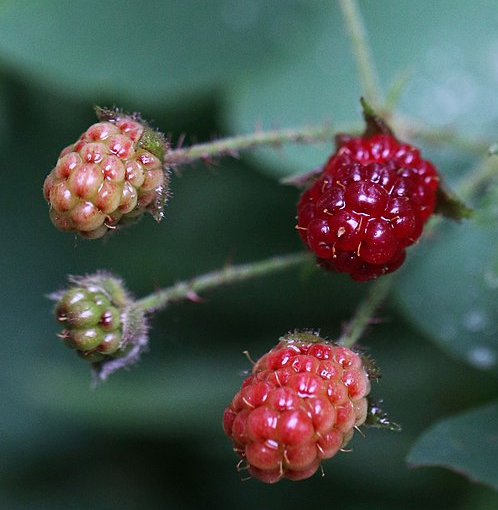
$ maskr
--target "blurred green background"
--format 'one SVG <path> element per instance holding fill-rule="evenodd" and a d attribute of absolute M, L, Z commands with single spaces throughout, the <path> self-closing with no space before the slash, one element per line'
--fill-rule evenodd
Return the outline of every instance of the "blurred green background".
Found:
<path fill-rule="evenodd" d="M 146 2 L 110 0 L 1 0 L 0 11 L 1 285 L 2 364 L 0 374 L 0 507 L 7 509 L 157 509 L 238 508 L 294 509 L 326 505 L 347 510 L 428 509 L 485 510 L 498 508 L 498 496 L 493 490 L 442 468 L 409 469 L 405 460 L 415 440 L 436 421 L 497 399 L 497 257 L 496 208 L 492 199 L 477 221 L 454 226 L 445 219 L 439 230 L 413 250 L 392 296 L 379 314 L 382 321 L 370 329 L 362 341 L 381 367 L 384 378 L 372 390 L 403 428 L 400 434 L 369 430 L 352 441 L 353 453 L 343 453 L 324 464 L 325 477 L 266 486 L 254 480 L 242 481 L 235 468 L 237 460 L 220 427 L 223 410 L 238 389 L 249 364 L 242 351 L 258 358 L 291 328 L 315 328 L 334 338 L 370 284 L 361 285 L 335 274 L 289 272 L 211 292 L 201 304 L 177 304 L 152 319 L 150 350 L 132 370 L 114 375 L 94 392 L 87 365 L 59 342 L 47 294 L 63 286 L 67 275 L 107 269 L 123 277 L 136 296 L 232 262 L 241 263 L 303 249 L 293 227 L 298 190 L 280 185 L 277 178 L 320 166 L 331 150 L 331 145 L 262 150 L 209 167 L 198 165 L 181 169 L 172 179 L 173 196 L 160 225 L 149 218 L 102 241 L 88 242 L 54 230 L 40 188 L 62 149 L 94 122 L 93 104 L 139 111 L 175 141 L 185 132 L 187 144 L 254 130 L 360 120 L 360 86 L 339 6 L 333 0 L 150 0 Z M 449 127 L 485 141 L 495 141 L 498 122 L 498 4 L 491 0 L 392 1 L 360 1 L 384 88 L 402 75 L 409 76 L 398 109 L 433 127 Z M 452 185 L 479 160 L 475 152 L 422 142 L 422 148 Z M 489 422 L 496 449 L 498 418 L 493 413 Z M 479 461 L 479 442 L 472 451 Z M 483 479 L 496 488 L 497 479 Z"/>

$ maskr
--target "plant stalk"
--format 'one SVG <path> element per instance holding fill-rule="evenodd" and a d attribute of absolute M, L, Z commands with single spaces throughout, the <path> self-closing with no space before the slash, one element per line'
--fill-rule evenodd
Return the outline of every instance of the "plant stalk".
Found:
<path fill-rule="evenodd" d="M 371 323 L 373 315 L 387 296 L 392 284 L 393 276 L 383 276 L 372 283 L 365 298 L 361 301 L 352 318 L 345 328 L 338 342 L 341 345 L 349 348 L 353 347 L 363 334 L 367 326 Z"/>
<path fill-rule="evenodd" d="M 285 143 L 291 142 L 296 143 L 314 143 L 323 141 L 332 140 L 337 131 L 335 128 L 327 124 L 318 126 L 306 127 L 298 129 L 290 129 L 263 131 L 259 131 L 246 135 L 242 135 L 218 140 L 206 143 L 198 144 L 185 148 L 174 149 L 165 156 L 164 163 L 166 166 L 170 166 L 190 164 L 200 160 L 209 161 L 213 158 L 224 156 L 231 156 L 238 157 L 239 151 L 253 149 L 260 146 L 273 146 L 278 147 Z"/>
<path fill-rule="evenodd" d="M 343 14 L 345 22 L 351 41 L 360 81 L 366 100 L 370 104 L 376 109 L 382 108 L 382 95 L 380 89 L 380 82 L 374 61 L 365 26 L 364 21 L 359 8 L 355 0 L 339 0 L 339 4 Z"/>
<path fill-rule="evenodd" d="M 212 271 L 187 281 L 179 282 L 169 287 L 157 291 L 135 302 L 134 307 L 150 313 L 167 307 L 170 303 L 185 300 L 200 301 L 198 293 L 219 287 L 271 274 L 313 261 L 312 254 L 305 252 L 300 253 L 277 256 L 257 262 L 233 266 L 227 266 L 219 270 Z"/>

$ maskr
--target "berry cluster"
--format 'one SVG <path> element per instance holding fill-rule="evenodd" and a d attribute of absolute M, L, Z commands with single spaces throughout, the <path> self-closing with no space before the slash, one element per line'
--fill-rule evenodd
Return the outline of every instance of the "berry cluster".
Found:
<path fill-rule="evenodd" d="M 49 295 L 56 303 L 54 311 L 57 321 L 65 327 L 59 335 L 66 345 L 76 350 L 79 356 L 91 363 L 93 377 L 96 384 L 104 380 L 112 373 L 119 369 L 127 367 L 137 362 L 148 343 L 148 322 L 144 311 L 127 291 L 121 279 L 105 271 L 100 271 L 93 274 L 69 277 L 69 287 Z"/>
<path fill-rule="evenodd" d="M 223 423 L 225 432 L 233 441 L 234 451 L 246 461 L 250 474 L 266 483 L 274 483 L 283 478 L 299 480 L 313 476 L 322 460 L 333 456 L 350 441 L 355 429 L 366 421 L 368 409 L 367 396 L 370 390 L 370 381 L 360 355 L 347 348 L 332 344 L 312 333 L 294 333 L 281 338 L 279 344 L 262 357 L 254 366 L 251 374 L 243 383 L 242 387 L 225 411 Z"/>
<path fill-rule="evenodd" d="M 75 349 L 79 355 L 92 362 L 102 361 L 107 356 L 121 356 L 123 352 L 123 332 L 120 308 L 113 303 L 110 295 L 102 288 L 94 286 L 74 286 L 67 290 L 60 298 L 55 309 L 56 319 L 65 326 L 60 336 L 64 339 L 67 345 Z"/>
<path fill-rule="evenodd" d="M 79 140 L 62 151 L 55 167 L 47 177 L 44 184 L 44 195 L 50 206 L 50 216 L 55 226 L 62 231 L 76 231 L 81 237 L 96 238 L 104 236 L 108 231 L 139 218 L 147 210 L 159 220 L 162 214 L 162 208 L 167 197 L 168 177 L 162 166 L 167 145 L 162 135 L 148 127 L 136 116 L 130 116 L 118 111 L 101 110 L 101 121 L 89 127 L 81 136 Z"/>
<path fill-rule="evenodd" d="M 377 133 L 372 135 L 357 138 L 346 136 L 338 137 L 338 151 L 331 156 L 318 177 L 302 195 L 298 205 L 297 228 L 303 240 L 316 255 L 320 265 L 327 269 L 348 273 L 354 280 L 365 281 L 396 270 L 404 261 L 406 248 L 417 241 L 421 234 L 425 222 L 434 211 L 439 180 L 438 174 L 431 162 L 423 159 L 415 147 L 398 141 L 391 134 Z"/>

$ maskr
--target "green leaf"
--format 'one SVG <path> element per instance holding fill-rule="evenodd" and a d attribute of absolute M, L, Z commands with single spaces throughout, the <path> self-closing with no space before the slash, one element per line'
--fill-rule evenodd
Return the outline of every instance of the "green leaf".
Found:
<path fill-rule="evenodd" d="M 81 3 L 70 0 L 7 0 L 0 8 L 0 55 L 3 63 L 58 90 L 90 97 L 95 101 L 95 96 L 124 94 L 140 101 L 140 105 L 175 100 L 190 93 L 198 94 L 226 84 L 243 70 L 259 68 L 262 62 L 286 54 L 286 39 L 301 41 L 310 34 L 314 13 L 305 0 L 288 0 L 284 10 L 278 2 L 231 0 L 150 0 L 143 2 L 132 0 L 87 0 Z"/>
<path fill-rule="evenodd" d="M 407 316 L 419 329 L 451 355 L 461 359 L 480 369 L 498 372 L 498 277 L 498 235 L 493 225 L 486 227 L 471 221 L 456 224 L 443 220 L 431 238 L 422 240 L 419 246 L 411 249 L 406 265 L 396 286 L 397 297 L 396 301 Z"/>
<path fill-rule="evenodd" d="M 254 131 L 255 127 L 266 129 L 273 127 L 286 128 L 327 122 L 337 127 L 338 131 L 349 131 L 344 126 L 344 121 L 353 118 L 360 132 L 364 127 L 359 100 L 362 91 L 356 83 L 356 74 L 339 9 L 334 1 L 321 5 L 321 16 L 314 26 L 315 32 L 321 36 L 310 38 L 303 44 L 296 41 L 288 41 L 293 48 L 292 59 L 282 60 L 272 68 L 264 67 L 243 78 L 232 90 L 228 99 L 229 107 L 226 112 L 226 122 L 233 133 L 246 133 Z M 262 170 L 274 177 L 279 178 L 305 173 L 323 164 L 336 145 L 331 141 L 315 145 L 297 146 L 286 145 L 281 151 L 258 150 L 253 156 L 263 165 Z"/>
<path fill-rule="evenodd" d="M 498 402 L 438 422 L 419 438 L 408 455 L 407 461 L 416 467 L 429 466 L 441 466 L 462 474 L 474 481 L 486 484 L 498 490 Z"/>

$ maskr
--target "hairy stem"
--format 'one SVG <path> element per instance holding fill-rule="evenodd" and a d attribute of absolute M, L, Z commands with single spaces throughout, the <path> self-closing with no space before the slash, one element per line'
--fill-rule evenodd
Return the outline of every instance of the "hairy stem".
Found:
<path fill-rule="evenodd" d="M 330 140 L 339 132 L 360 132 L 362 128 L 362 123 L 343 123 L 333 126 L 329 124 L 290 129 L 263 131 L 213 141 L 173 150 L 166 154 L 164 161 L 165 166 L 171 166 L 191 164 L 197 161 L 208 161 L 213 158 L 224 156 L 238 156 L 240 151 L 253 149 L 258 147 L 269 146 L 278 147 L 285 143 L 317 143 Z M 435 129 L 430 130 L 414 119 L 397 116 L 393 119 L 397 132 L 406 137 L 415 137 L 420 138 L 427 142 L 438 143 L 451 143 L 464 149 L 479 152 L 486 151 L 490 143 L 465 138 L 458 134 L 448 131 Z"/>
<path fill-rule="evenodd" d="M 171 166 L 185 164 L 190 164 L 199 160 L 210 160 L 211 158 L 229 155 L 230 156 L 238 156 L 239 151 L 251 149 L 261 146 L 279 146 L 284 143 L 290 142 L 297 143 L 310 143 L 331 140 L 337 131 L 330 125 L 322 125 L 318 126 L 306 127 L 299 129 L 290 129 L 263 131 L 257 131 L 251 134 L 232 137 L 201 144 L 197 144 L 190 147 L 173 150 L 165 155 L 164 165 Z"/>
<path fill-rule="evenodd" d="M 458 195 L 463 200 L 467 200 L 471 199 L 473 194 L 482 189 L 491 181 L 498 176 L 498 158 L 495 156 L 486 156 L 476 169 L 459 182 L 458 187 Z"/>
<path fill-rule="evenodd" d="M 346 26 L 350 36 L 352 44 L 353 52 L 355 58 L 360 80 L 367 102 L 372 105 L 375 109 L 382 106 L 382 96 L 380 89 L 378 74 L 374 62 L 364 22 L 357 4 L 355 0 L 339 0 L 339 4 L 344 16 Z"/>
<path fill-rule="evenodd" d="M 311 254 L 304 252 L 279 256 L 252 263 L 226 267 L 196 277 L 190 280 L 177 283 L 169 287 L 157 291 L 137 301 L 134 306 L 146 312 L 152 312 L 167 307 L 170 303 L 189 299 L 195 301 L 199 299 L 198 293 L 226 285 L 258 277 L 267 275 L 309 262 L 313 260 Z"/>
<path fill-rule="evenodd" d="M 478 154 L 486 154 L 490 141 L 486 139 L 473 138 L 464 134 L 455 131 L 450 128 L 429 127 L 419 120 L 411 117 L 395 113 L 392 118 L 391 122 L 397 135 L 401 138 L 415 138 L 421 140 L 425 143 L 435 145 L 450 144 L 454 147 L 462 150 Z"/>
<path fill-rule="evenodd" d="M 373 315 L 386 297 L 391 287 L 392 276 L 384 276 L 373 282 L 365 298 L 359 305 L 350 321 L 347 325 L 338 341 L 339 344 L 349 348 L 353 347 L 362 335 L 366 328 L 371 322 Z"/>

